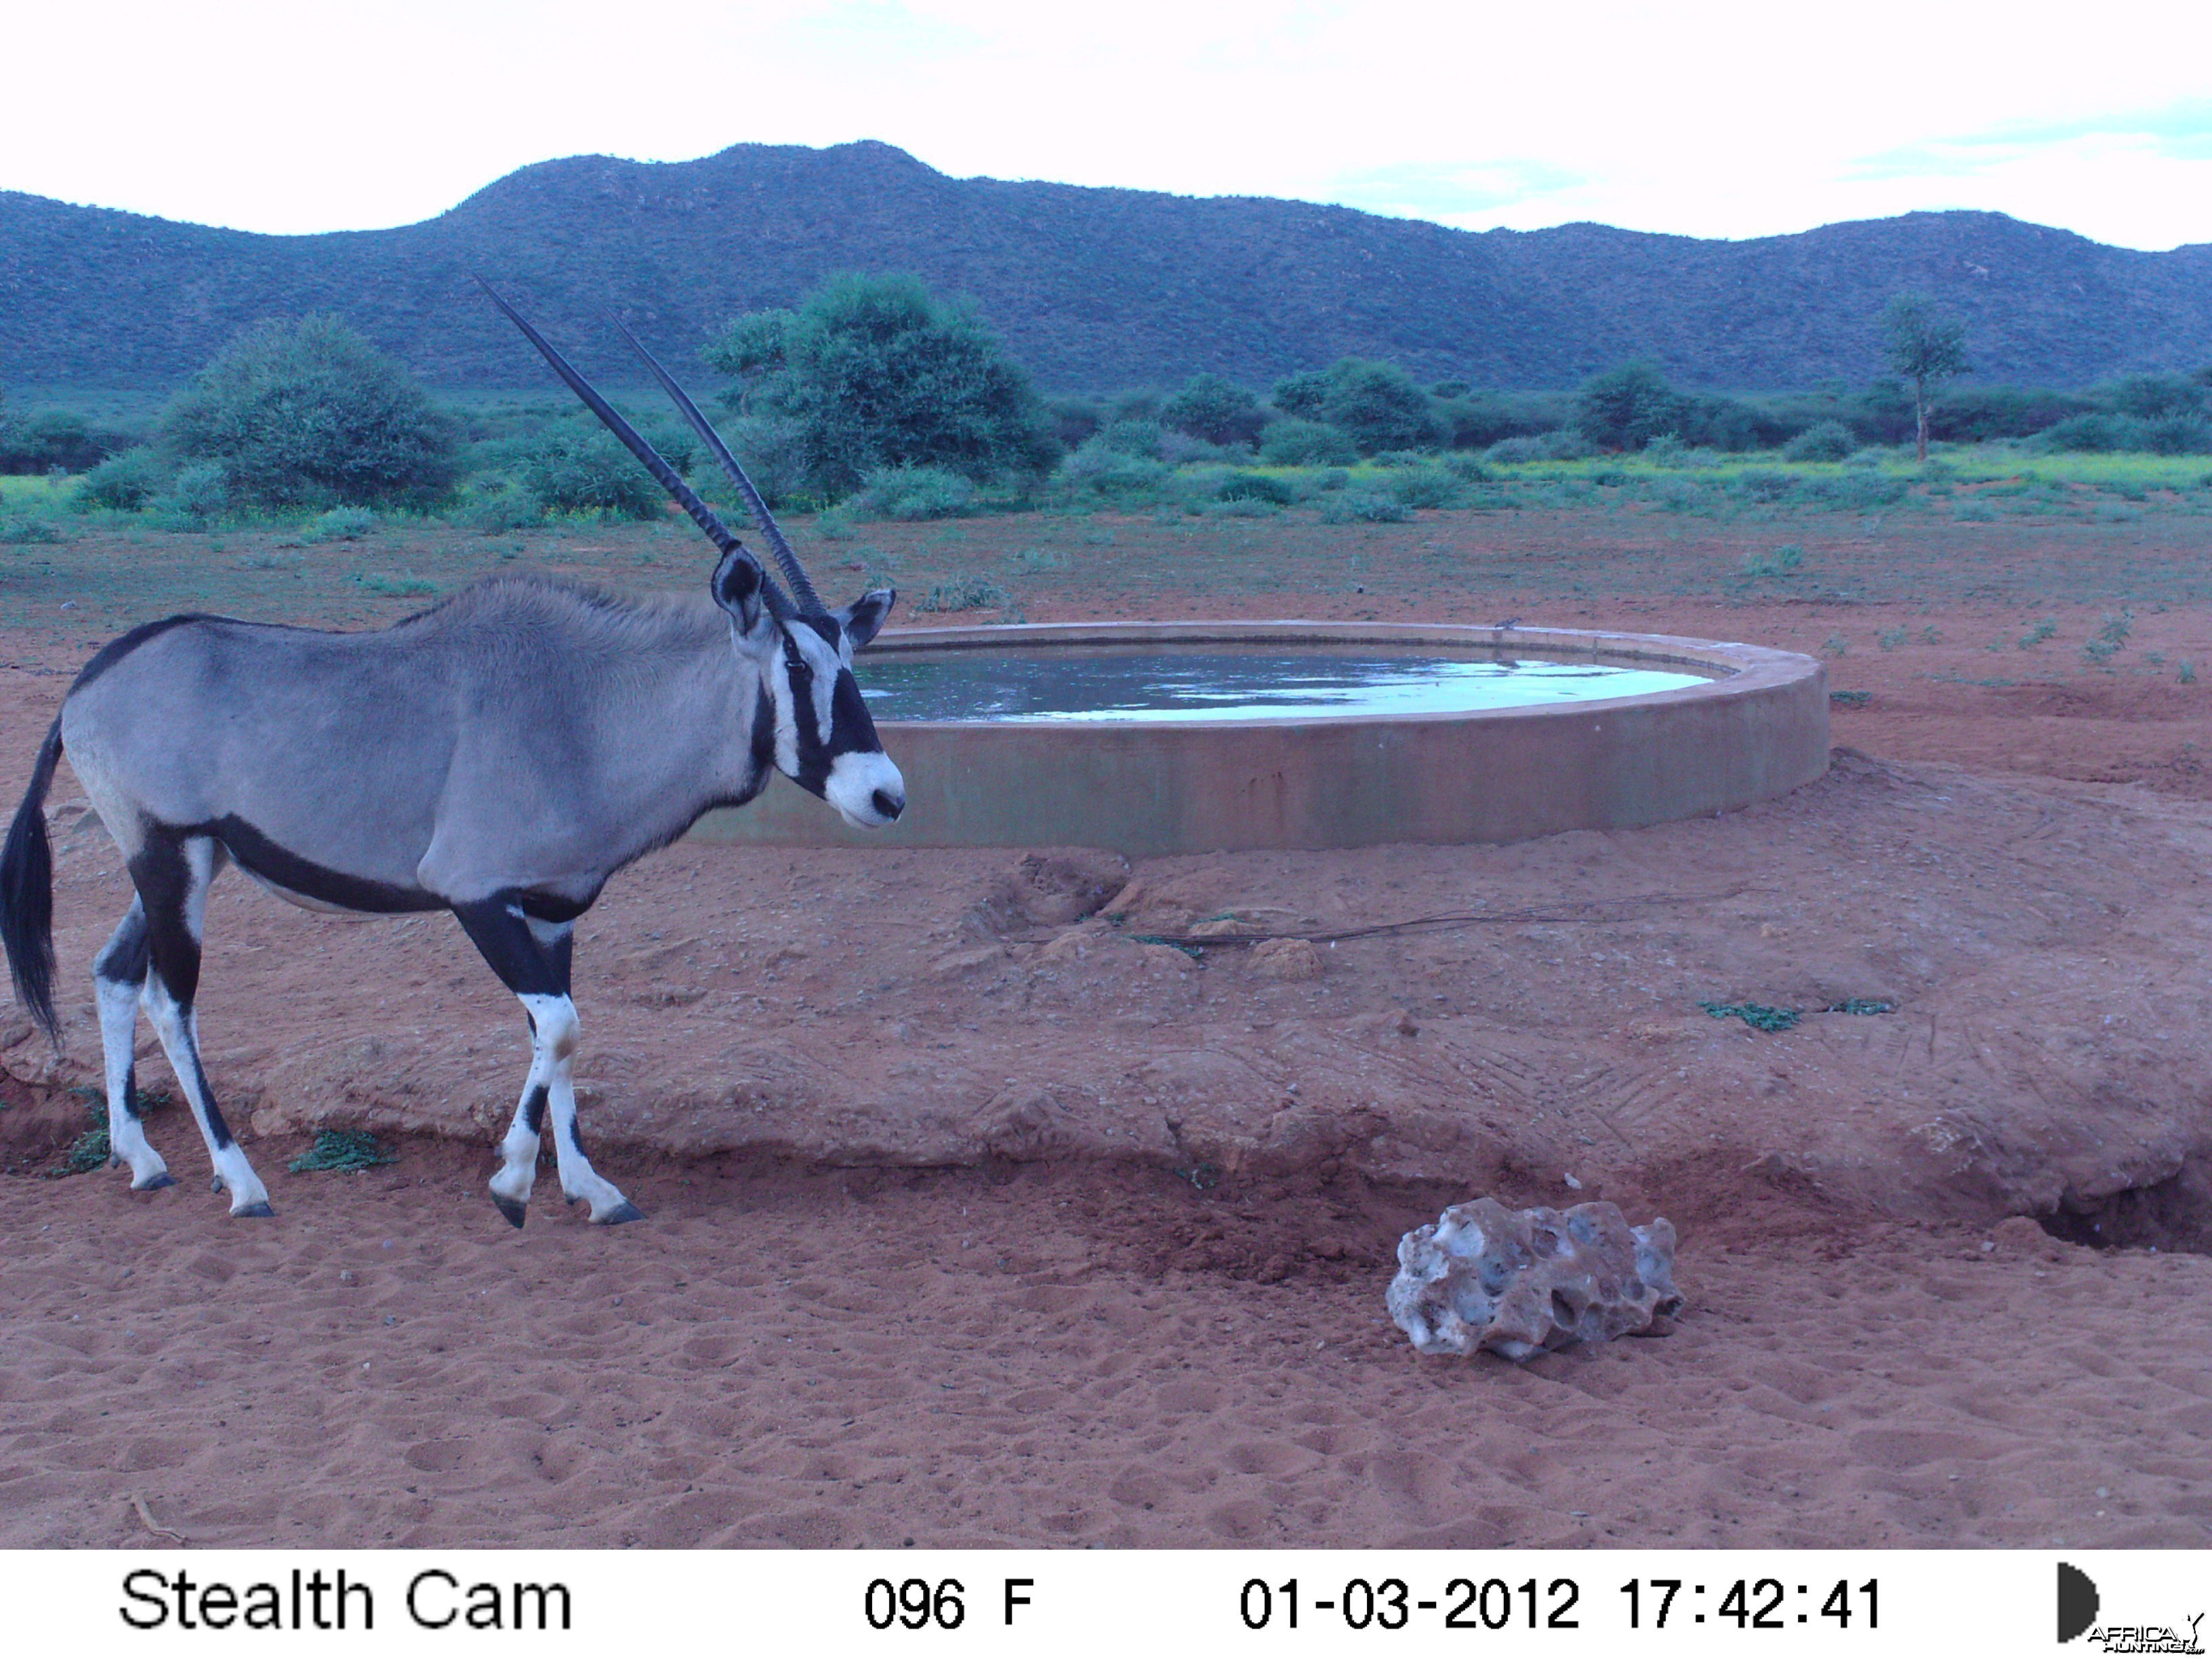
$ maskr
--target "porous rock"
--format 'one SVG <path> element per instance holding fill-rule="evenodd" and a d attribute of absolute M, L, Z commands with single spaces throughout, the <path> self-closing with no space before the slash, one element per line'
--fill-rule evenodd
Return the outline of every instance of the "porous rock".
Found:
<path fill-rule="evenodd" d="M 1389 1312 L 1420 1353 L 1469 1356 L 1485 1349 L 1516 1360 L 1573 1342 L 1601 1340 L 1645 1329 L 1679 1310 L 1682 1299 L 1671 1278 L 1676 1234 L 1666 1218 L 1632 1228 L 1616 1204 L 1597 1200 L 1560 1210 L 1543 1206 L 1515 1211 L 1486 1196 L 1446 1209 L 1437 1221 L 1405 1234 L 1398 1248 L 1400 1269 L 1388 1292 Z"/>
<path fill-rule="evenodd" d="M 1324 968 L 1323 954 L 1312 942 L 1304 939 L 1286 938 L 1267 939 L 1251 948 L 1250 961 L 1253 970 L 1264 978 L 1292 982 L 1310 981 L 1321 977 Z"/>

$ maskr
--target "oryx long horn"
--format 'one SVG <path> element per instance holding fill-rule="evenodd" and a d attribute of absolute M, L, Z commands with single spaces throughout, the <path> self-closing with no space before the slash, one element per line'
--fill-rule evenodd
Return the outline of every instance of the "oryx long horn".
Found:
<path fill-rule="evenodd" d="M 770 545 L 801 606 L 820 615 L 827 611 L 757 488 L 726 445 L 684 390 L 623 322 L 609 313 L 606 318 L 630 343 L 744 496 L 753 518 Z"/>
<path fill-rule="evenodd" d="M 596 391 L 538 331 L 480 276 L 474 277 L 499 309 L 519 328 L 574 393 L 631 452 L 724 554 L 742 544 L 658 452 Z M 763 572 L 763 601 L 778 618 L 788 618 L 795 613 L 789 597 Z M 817 610 L 821 609 L 810 587 L 805 591 Z"/>

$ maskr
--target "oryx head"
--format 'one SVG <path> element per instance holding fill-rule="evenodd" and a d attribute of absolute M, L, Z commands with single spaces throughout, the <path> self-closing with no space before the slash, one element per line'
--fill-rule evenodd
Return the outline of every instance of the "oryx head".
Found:
<path fill-rule="evenodd" d="M 614 321 L 738 489 L 792 587 L 788 595 L 659 453 L 518 313 L 479 278 L 480 285 L 592 410 L 633 453 L 722 552 L 710 584 L 714 598 L 732 619 L 733 648 L 759 672 L 775 724 L 775 764 L 800 786 L 823 799 L 856 827 L 878 827 L 899 817 L 907 801 L 902 775 L 884 753 L 852 670 L 853 653 L 872 640 L 896 603 L 894 589 L 874 590 L 835 613 L 825 607 L 749 477 L 696 404 L 627 328 Z"/>

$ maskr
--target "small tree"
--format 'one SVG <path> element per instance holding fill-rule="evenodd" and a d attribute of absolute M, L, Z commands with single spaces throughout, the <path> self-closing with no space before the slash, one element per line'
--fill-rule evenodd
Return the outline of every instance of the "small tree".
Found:
<path fill-rule="evenodd" d="M 235 337 L 162 414 L 160 434 L 165 448 L 177 459 L 219 465 L 234 500 L 285 507 L 425 503 L 445 494 L 456 477 L 453 424 L 430 406 L 427 394 L 398 365 L 333 315 L 312 315 L 297 320 L 270 319 Z"/>
<path fill-rule="evenodd" d="M 1056 452 L 1045 410 L 1024 370 L 1005 356 L 1001 343 L 967 307 L 938 301 L 913 275 L 847 275 L 831 276 L 791 310 L 748 313 L 726 323 L 702 355 L 710 366 L 744 380 L 742 405 L 755 413 L 783 416 L 803 428 L 817 483 L 842 492 L 883 465 L 941 465 L 975 479 L 1045 467 Z"/>
<path fill-rule="evenodd" d="M 1164 424 L 1203 441 L 1219 445 L 1250 441 L 1258 433 L 1264 419 L 1255 394 L 1218 374 L 1201 373 L 1194 377 L 1161 404 L 1160 419 Z"/>
<path fill-rule="evenodd" d="M 1882 319 L 1889 368 L 1912 386 L 1917 437 L 1917 458 L 1923 463 L 1927 459 L 1929 403 L 1936 387 L 1968 368 L 1964 349 L 1965 326 L 1962 319 L 1938 314 L 1929 297 L 1921 292 L 1906 292 L 1893 297 L 1885 310 Z"/>
<path fill-rule="evenodd" d="M 1662 433 L 1679 433 L 1690 410 L 1689 401 L 1673 389 L 1656 364 L 1638 359 L 1589 378 L 1576 395 L 1576 426 L 1584 438 L 1601 449 L 1623 451 L 1640 449 Z"/>

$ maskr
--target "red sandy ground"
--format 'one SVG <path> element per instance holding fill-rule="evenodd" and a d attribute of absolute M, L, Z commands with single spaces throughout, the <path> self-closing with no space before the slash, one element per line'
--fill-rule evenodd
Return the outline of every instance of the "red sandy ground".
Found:
<path fill-rule="evenodd" d="M 2124 532 L 2138 586 L 2098 582 L 2119 558 L 2083 530 L 1879 547 L 1789 531 L 1836 580 L 1917 559 L 1917 590 L 1806 602 L 1677 579 L 1782 532 L 1713 526 L 1646 569 L 1595 524 L 1451 518 L 1364 543 L 1363 580 L 1300 595 L 1241 592 L 1218 562 L 1157 573 L 1150 526 L 1024 600 L 1030 616 L 1285 612 L 1579 623 L 1815 648 L 1840 635 L 1833 683 L 1874 696 L 1836 720 L 1847 754 L 1820 784 L 1729 818 L 1514 847 L 1161 860 L 1127 872 L 1126 932 L 1173 932 L 1227 912 L 1245 929 L 1318 934 L 1431 916 L 1483 917 L 1340 942 L 1311 982 L 1269 981 L 1234 946 L 1192 960 L 1054 908 L 1097 860 L 674 848 L 618 881 L 579 934 L 586 1133 L 650 1220 L 606 1232 L 579 1225 L 544 1179 L 529 1230 L 511 1232 L 483 1198 L 484 1147 L 520 1082 L 520 1021 L 446 921 L 349 925 L 290 911 L 235 878 L 217 892 L 201 1012 L 211 1070 L 276 1196 L 274 1222 L 229 1222 L 179 1114 L 150 1120 L 180 1185 L 131 1196 L 117 1174 L 39 1180 L 77 1130 L 98 1048 L 80 970 L 125 900 L 112 848 L 57 787 L 58 902 L 70 1049 L 57 1061 L 19 1021 L 0 1032 L 9 1176 L 0 1180 L 0 1543 L 162 1546 L 133 1503 L 195 1545 L 1607 1544 L 2198 1546 L 2212 1520 L 2212 1281 L 2208 1036 L 2212 693 L 2147 665 L 2149 651 L 2212 665 L 2212 616 L 2179 594 L 2199 556 L 2194 523 L 2152 520 Z M 1512 1364 L 1419 1359 L 1382 1314 L 1395 1237 L 1458 1197 L 1573 1202 L 1565 1176 L 1680 1227 L 1686 1310 L 1670 1334 Z M 18 613 L 0 706 L 0 771 L 19 777 L 86 641 L 47 600 Z M 376 1127 L 402 1141 L 398 1166 L 354 1176 L 282 1172 L 320 1122 Z M 1817 1014 L 1772 1036 L 1700 1012 L 1701 999 L 1819 1007 L 1849 996 L 1895 1000 L 1893 1015 Z M 2073 654 L 2123 599 L 2136 614 L 2117 674 Z M 1436 544 L 1488 568 L 1559 569 L 1513 588 L 1435 575 Z M 2025 651 L 2014 641 L 2045 614 L 2060 635 Z"/>

